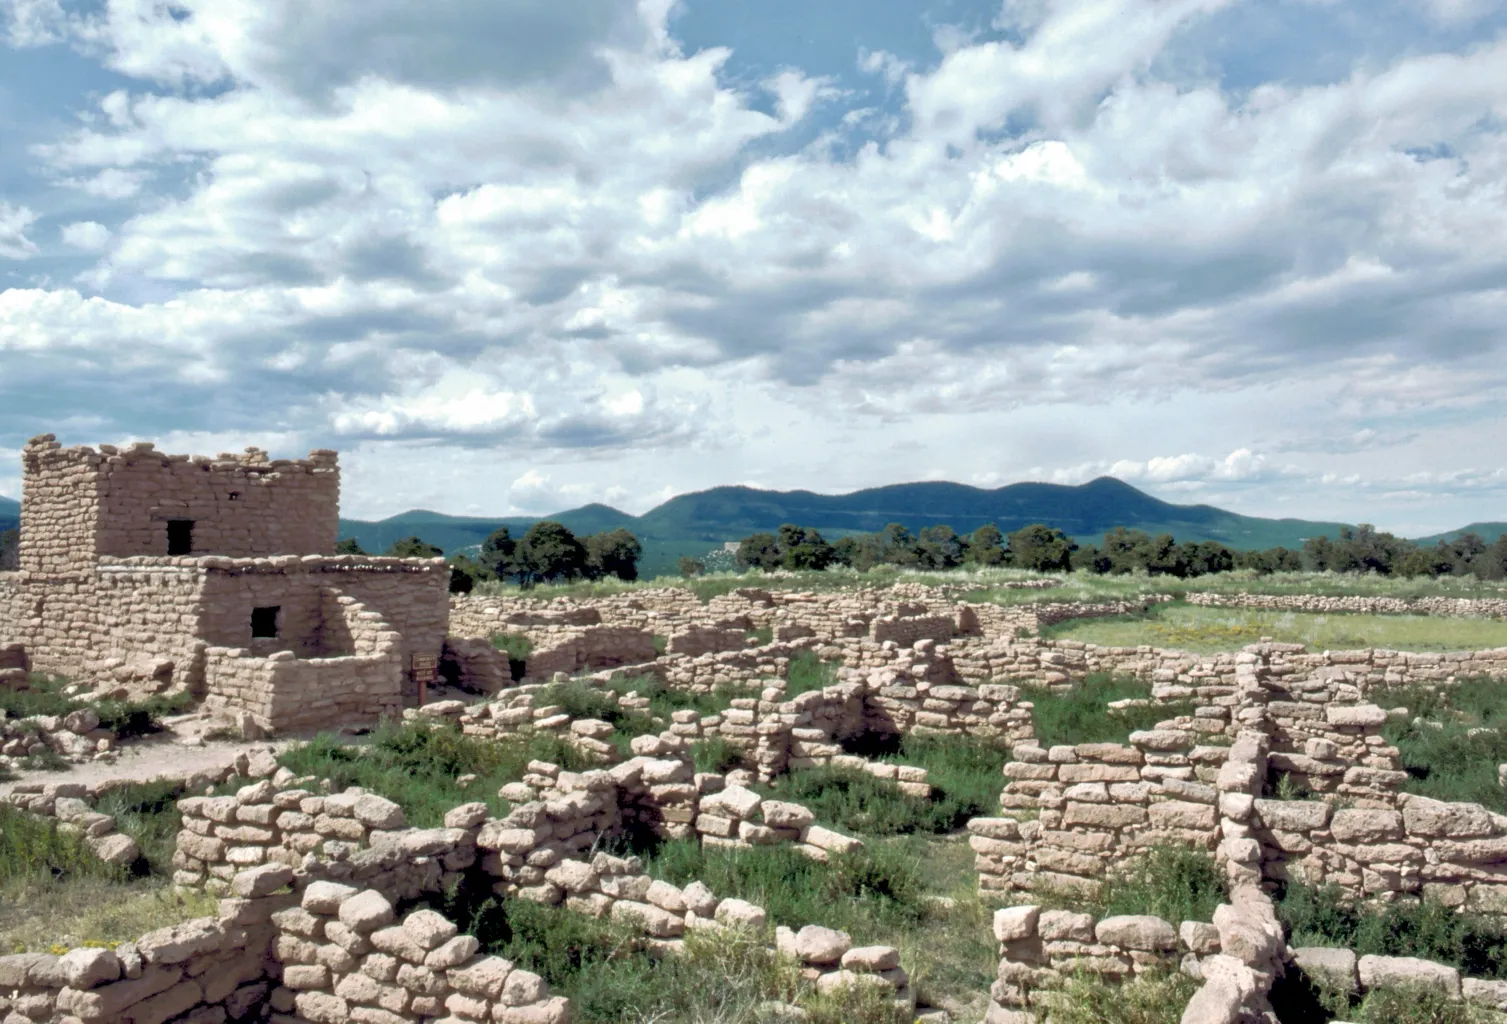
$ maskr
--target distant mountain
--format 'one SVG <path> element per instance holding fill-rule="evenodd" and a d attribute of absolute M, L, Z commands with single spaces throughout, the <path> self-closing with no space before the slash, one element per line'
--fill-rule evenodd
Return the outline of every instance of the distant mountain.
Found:
<path fill-rule="evenodd" d="M 1432 546 L 1441 541 L 1452 541 L 1467 533 L 1474 533 L 1481 537 L 1487 544 L 1494 543 L 1502 534 L 1507 533 L 1507 522 L 1479 522 L 1470 524 L 1461 528 L 1444 533 L 1416 539 L 1416 543 L 1425 546 Z"/>
<path fill-rule="evenodd" d="M 1079 486 L 1020 483 L 989 490 L 945 482 L 924 482 L 873 488 L 842 495 L 824 495 L 806 491 L 781 492 L 729 486 L 677 496 L 637 517 L 603 505 L 590 505 L 549 516 L 579 534 L 625 527 L 644 542 L 643 574 L 671 572 L 680 555 L 696 556 L 754 532 L 776 530 L 783 522 L 815 527 L 831 539 L 854 533 L 875 531 L 894 521 L 914 530 L 944 523 L 965 534 L 990 521 L 1006 533 L 1032 523 L 1048 523 L 1084 543 L 1097 542 L 1116 525 L 1173 535 L 1180 540 L 1215 540 L 1237 549 L 1300 546 L 1306 537 L 1336 534 L 1343 524 L 1244 516 L 1207 505 L 1178 505 L 1161 501 L 1115 478 L 1103 477 Z M 341 537 L 354 537 L 368 551 L 380 551 L 402 537 L 417 535 L 450 553 L 475 545 L 502 524 L 519 536 L 537 518 L 464 518 L 416 510 L 376 522 L 341 520 Z"/>
<path fill-rule="evenodd" d="M 18 501 L 0 496 L 0 532 L 19 527 L 20 511 L 20 505 Z"/>

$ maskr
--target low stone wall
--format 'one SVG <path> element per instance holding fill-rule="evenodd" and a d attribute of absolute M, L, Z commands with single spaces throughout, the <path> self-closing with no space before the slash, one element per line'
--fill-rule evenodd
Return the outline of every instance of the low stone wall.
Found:
<path fill-rule="evenodd" d="M 334 657 L 300 658 L 287 649 L 259 657 L 247 648 L 208 647 L 205 652 L 206 708 L 228 714 L 245 713 L 258 729 L 269 731 L 302 731 L 327 727 L 374 724 L 383 718 L 396 716 L 402 707 L 405 675 L 403 639 L 382 616 L 351 597 L 329 591 L 325 594 L 342 618 L 353 653 Z"/>
<path fill-rule="evenodd" d="M 77 948 L 62 955 L 24 954 L 0 956 L 0 1010 L 9 1010 L 6 1020 L 96 1024 L 160 1024 L 165 1021 L 250 1021 L 263 1019 L 275 965 L 269 965 L 274 930 L 267 917 L 285 901 L 275 897 L 223 900 L 219 919 L 203 918 L 148 933 L 135 942 L 109 949 Z"/>
<path fill-rule="evenodd" d="M 1360 956 L 1348 949 L 1320 947 L 1301 947 L 1293 950 L 1289 969 L 1319 988 L 1345 994 L 1355 999 L 1378 989 L 1396 988 L 1434 990 L 1455 1001 L 1461 1000 L 1489 1010 L 1500 1011 L 1507 1010 L 1507 981 L 1462 977 L 1459 969 L 1419 958 L 1369 955 Z"/>
<path fill-rule="evenodd" d="M 1214 925 L 1205 922 L 1183 921 L 1179 927 L 1154 916 L 1112 916 L 1096 921 L 1091 914 L 1026 905 L 996 910 L 993 922 L 994 937 L 999 944 L 1000 960 L 984 1024 L 1034 1024 L 1036 1020 L 1050 1021 L 1047 1009 L 1067 979 L 1088 974 L 1108 982 L 1122 982 L 1146 973 L 1169 973 L 1177 969 L 1181 958 L 1191 956 L 1195 964 L 1220 952 L 1220 935 Z"/>
<path fill-rule="evenodd" d="M 729 651 L 743 651 L 752 645 L 747 630 L 721 626 L 699 626 L 693 625 L 669 634 L 666 649 L 668 654 L 692 657 Z"/>
<path fill-rule="evenodd" d="M 1033 745 L 1017 744 L 1004 771 L 1008 782 L 1001 797 L 1001 808 L 1020 817 L 974 818 L 968 824 L 982 888 L 992 890 L 1029 890 L 1039 884 L 1082 891 L 1096 891 L 1104 878 L 1134 853 L 1162 843 L 1212 848 L 1217 841 L 1218 793 L 1214 785 L 1230 748 L 1199 744 L 1193 731 L 1164 729 L 1131 734 L 1131 744 L 1084 744 L 1046 749 Z"/>
<path fill-rule="evenodd" d="M 1476 599 L 1436 597 L 1407 598 L 1348 596 L 1233 594 L 1201 592 L 1186 595 L 1185 600 L 1191 604 L 1208 607 L 1249 608 L 1327 614 L 1398 614 L 1497 619 L 1507 618 L 1507 599 L 1498 598 Z"/>

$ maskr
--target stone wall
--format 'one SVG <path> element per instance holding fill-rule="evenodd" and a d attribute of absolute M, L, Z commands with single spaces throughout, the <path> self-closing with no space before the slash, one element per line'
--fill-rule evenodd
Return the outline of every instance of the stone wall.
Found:
<path fill-rule="evenodd" d="M 263 1009 L 268 999 L 274 929 L 267 917 L 285 901 L 275 898 L 222 900 L 220 917 L 198 919 L 148 933 L 133 943 L 124 943 L 114 949 L 76 948 L 61 956 L 38 954 L 0 955 L 0 1008 L 9 1010 L 8 1017 L 29 1022 L 84 1022 L 88 1024 L 161 1024 L 166 1020 L 239 1022 L 263 1019 Z"/>
<path fill-rule="evenodd" d="M 245 454 L 211 457 L 162 454 L 146 441 L 121 451 L 111 446 L 63 448 L 51 435 L 41 435 L 23 448 L 22 569 L 48 577 L 87 574 L 96 556 L 168 556 L 168 521 L 192 521 L 191 550 L 174 554 L 207 553 L 241 556 L 281 553 L 333 554 L 338 527 L 339 477 L 336 452 L 314 450 L 307 460 L 268 460 L 264 452 L 249 448 Z"/>
<path fill-rule="evenodd" d="M 1185 600 L 1191 604 L 1209 607 L 1248 608 L 1328 614 L 1333 613 L 1358 614 L 1399 614 L 1501 619 L 1507 616 L 1507 599 L 1475 599 L 1439 597 L 1405 598 L 1355 596 L 1233 594 L 1201 592 L 1186 595 Z"/>

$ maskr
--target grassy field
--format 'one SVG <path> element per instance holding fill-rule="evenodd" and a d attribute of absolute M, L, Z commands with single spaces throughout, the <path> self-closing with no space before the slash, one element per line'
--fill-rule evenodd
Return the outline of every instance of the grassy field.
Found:
<path fill-rule="evenodd" d="M 1490 679 L 1468 679 L 1447 688 L 1410 687 L 1377 693 L 1375 698 L 1382 707 L 1406 707 L 1410 713 L 1407 718 L 1388 721 L 1383 735 L 1400 750 L 1404 770 L 1410 775 L 1403 789 L 1436 799 L 1479 803 L 1498 813 L 1507 813 L 1507 791 L 1498 781 L 1497 766 L 1507 761 L 1507 686 Z"/>
<path fill-rule="evenodd" d="M 409 826 L 424 828 L 441 826 L 446 811 L 465 802 L 480 801 L 488 803 L 494 814 L 505 814 L 509 804 L 496 794 L 501 785 L 521 779 L 531 759 L 550 761 L 573 771 L 591 766 L 562 739 L 548 734 L 533 734 L 488 741 L 463 736 L 453 725 L 430 728 L 407 724 L 380 726 L 367 743 L 355 745 L 334 735 L 323 734 L 280 755 L 279 762 L 297 774 L 328 778 L 337 791 L 357 785 L 402 805 Z M 464 787 L 457 780 L 468 773 L 478 778 Z"/>
<path fill-rule="evenodd" d="M 117 829 L 135 839 L 143 856 L 128 869 L 101 863 L 77 837 L 58 831 L 54 822 L 0 806 L 0 953 L 47 951 L 85 944 L 108 945 L 135 939 L 142 933 L 187 919 L 217 914 L 218 900 L 201 894 L 179 895 L 171 886 L 171 859 L 179 822 L 172 788 L 162 785 L 135 785 L 116 790 L 100 800 L 96 809 L 116 816 Z"/>
<path fill-rule="evenodd" d="M 1472 577 L 1396 578 L 1373 575 L 1304 572 L 1261 575 L 1245 570 L 1184 580 L 1173 577 L 1140 575 L 1100 576 L 1084 572 L 1045 575 L 1022 570 L 998 568 L 962 568 L 938 573 L 877 567 L 864 574 L 845 569 L 766 574 L 758 570 L 709 574 L 688 579 L 671 575 L 627 583 L 618 580 L 539 585 L 526 593 L 535 599 L 600 597 L 652 588 L 675 587 L 690 590 L 703 602 L 746 586 L 772 590 L 836 591 L 908 582 L 957 588 L 965 600 L 1016 604 L 1062 601 L 1133 599 L 1154 594 L 1180 595 L 1196 592 L 1348 596 L 1487 598 L 1507 598 L 1507 583 L 1484 581 Z M 519 596 L 525 592 L 493 582 L 477 584 L 475 594 Z M 1041 589 L 1004 588 L 1005 583 L 1047 578 L 1060 580 L 1062 585 Z"/>
<path fill-rule="evenodd" d="M 1265 636 L 1280 642 L 1305 644 L 1312 650 L 1337 650 L 1373 647 L 1412 651 L 1474 650 L 1507 646 L 1507 621 L 1404 615 L 1320 614 L 1240 609 L 1207 608 L 1178 603 L 1154 606 L 1143 614 L 1066 621 L 1044 628 L 1041 635 L 1053 639 L 1069 639 L 1105 646 L 1132 647 L 1144 644 L 1201 653 L 1236 650 Z"/>

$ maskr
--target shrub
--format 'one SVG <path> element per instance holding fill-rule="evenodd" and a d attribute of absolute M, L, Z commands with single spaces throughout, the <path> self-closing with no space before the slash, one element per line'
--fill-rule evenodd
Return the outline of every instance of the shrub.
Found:
<path fill-rule="evenodd" d="M 1106 742 L 1126 743 L 1131 732 L 1150 728 L 1159 722 L 1192 711 L 1191 703 L 1169 703 L 1134 706 L 1111 713 L 1105 706 L 1111 702 L 1128 699 L 1150 700 L 1152 684 L 1131 677 L 1104 673 L 1092 673 L 1066 689 L 1056 690 L 1045 687 L 1022 687 L 1022 696 L 1034 704 L 1032 714 L 1037 742 L 1043 746 Z"/>
<path fill-rule="evenodd" d="M 695 771 L 701 773 L 724 774 L 737 768 L 746 767 L 747 763 L 744 753 L 720 736 L 694 743 L 690 747 Z"/>
<path fill-rule="evenodd" d="M 1313 887 L 1290 882 L 1276 902 L 1277 915 L 1289 931 L 1292 946 L 1334 946 L 1354 949 L 1359 955 L 1415 956 L 1452 965 L 1474 977 L 1507 978 L 1507 928 L 1482 915 L 1462 914 L 1432 899 L 1373 905 L 1357 902 L 1335 885 Z"/>
<path fill-rule="evenodd" d="M 818 996 L 792 961 L 775 956 L 764 937 L 733 932 L 716 935 L 698 931 L 686 935 L 681 953 L 661 958 L 651 952 L 642 938 L 617 923 L 585 916 L 567 909 L 487 896 L 479 905 L 466 903 L 467 885 L 431 903 L 480 941 L 484 952 L 502 957 L 545 978 L 553 992 L 570 998 L 573 1019 L 584 1024 L 617 1024 L 622 1021 L 696 1022 L 715 1021 L 724 1024 L 755 1024 L 761 1020 L 759 1004 L 772 1000 L 802 1004 L 809 1009 L 811 1024 L 904 1024 L 892 1005 L 858 993 L 834 997 Z"/>
<path fill-rule="evenodd" d="M 889 941 L 896 929 L 919 922 L 926 910 L 916 862 L 901 849 L 879 845 L 832 857 L 827 864 L 818 864 L 787 845 L 737 849 L 704 847 L 692 839 L 663 842 L 647 860 L 646 869 L 655 876 L 682 886 L 699 878 L 719 895 L 745 899 L 765 908 L 772 922 L 797 929 L 812 923 L 849 931 L 857 943 Z"/>
<path fill-rule="evenodd" d="M 1224 884 L 1211 856 L 1205 851 L 1183 846 L 1167 845 L 1153 847 L 1133 858 L 1124 872 L 1108 878 L 1099 896 L 1097 917 L 1143 913 L 1159 917 L 1177 926 L 1183 920 L 1209 921 L 1217 907 L 1226 900 Z"/>
<path fill-rule="evenodd" d="M 1451 999 L 1436 989 L 1416 986 L 1381 988 L 1369 992 L 1356 1010 L 1349 1014 L 1357 1024 L 1486 1024 L 1500 1018 L 1470 1003 Z"/>
<path fill-rule="evenodd" d="M 533 648 L 532 642 L 525 634 L 510 632 L 499 632 L 493 634 L 490 639 L 492 646 L 508 656 L 511 677 L 515 681 L 523 679 L 526 675 L 527 659 Z"/>
<path fill-rule="evenodd" d="M 135 783 L 115 788 L 101 796 L 95 805 L 95 811 L 113 816 L 117 830 L 135 840 L 141 852 L 141 858 L 135 867 L 136 872 L 168 876 L 173 872 L 172 860 L 182 818 L 177 809 L 177 799 L 184 794 L 177 782 L 154 782 L 150 783 Z"/>
<path fill-rule="evenodd" d="M 1479 803 L 1497 812 L 1507 812 L 1507 793 L 1497 780 L 1497 765 L 1507 761 L 1507 687 L 1488 679 L 1470 679 L 1445 687 L 1412 686 L 1378 694 L 1378 702 L 1391 707 L 1405 707 L 1410 711 L 1407 719 L 1387 721 L 1382 734 L 1399 749 L 1403 768 L 1409 775 L 1404 790 L 1441 800 Z"/>
<path fill-rule="evenodd" d="M 813 651 L 797 651 L 791 658 L 787 671 L 786 700 L 791 699 L 803 693 L 828 687 L 836 684 L 838 663 L 824 662 Z"/>
<path fill-rule="evenodd" d="M 61 831 L 53 819 L 37 816 L 0 804 L 0 881 L 27 880 L 53 881 L 73 877 L 122 880 L 128 875 L 124 869 L 102 861 L 91 852 L 79 834 Z"/>
<path fill-rule="evenodd" d="M 1046 995 L 1052 1024 L 1178 1024 L 1189 1001 L 1202 984 L 1181 972 L 1171 973 L 1144 974 L 1123 983 L 1107 981 L 1096 975 L 1076 975 L 1069 977 L 1061 989 Z"/>
<path fill-rule="evenodd" d="M 161 731 L 161 718 L 184 712 L 192 703 L 192 696 L 185 692 L 168 695 L 154 695 L 138 701 L 125 701 L 110 699 L 96 701 L 67 695 L 64 691 L 68 680 L 34 674 L 29 676 L 26 689 L 0 691 L 0 709 L 6 718 L 22 718 L 39 715 L 64 716 L 81 708 L 92 707 L 100 717 L 100 726 L 124 738 L 144 735 Z"/>
<path fill-rule="evenodd" d="M 278 761 L 297 774 L 329 778 L 337 791 L 355 784 L 394 801 L 404 808 L 409 826 L 432 827 L 441 825 L 445 811 L 465 801 L 480 800 L 488 802 L 494 813 L 503 813 L 508 805 L 495 794 L 502 784 L 521 779 L 531 759 L 554 762 L 574 771 L 590 767 L 581 756 L 560 737 L 534 732 L 487 742 L 466 736 L 454 725 L 387 724 L 379 727 L 365 744 L 343 744 L 339 737 L 326 733 L 281 754 Z M 462 774 L 477 774 L 479 781 L 464 789 L 455 781 Z"/>

